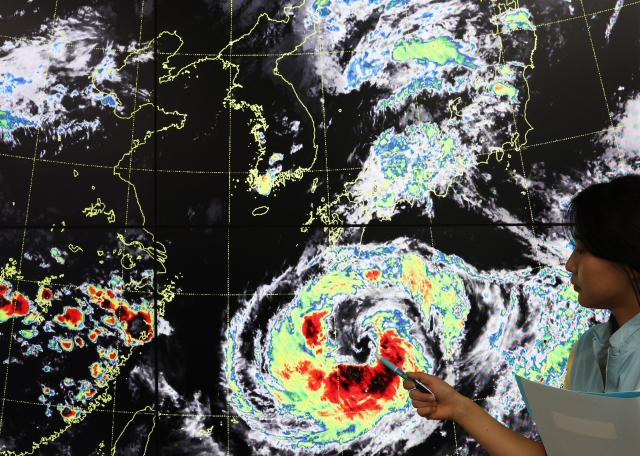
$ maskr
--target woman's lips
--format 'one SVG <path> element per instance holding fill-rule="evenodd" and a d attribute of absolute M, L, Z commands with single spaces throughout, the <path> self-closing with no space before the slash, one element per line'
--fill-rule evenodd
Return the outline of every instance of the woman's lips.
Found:
<path fill-rule="evenodd" d="M 574 285 L 574 289 L 576 292 L 580 292 L 581 288 L 576 285 Z"/>

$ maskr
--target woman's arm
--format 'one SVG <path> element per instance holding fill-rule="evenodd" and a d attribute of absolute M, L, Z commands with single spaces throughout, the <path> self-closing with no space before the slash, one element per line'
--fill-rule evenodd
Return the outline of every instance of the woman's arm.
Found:
<path fill-rule="evenodd" d="M 445 382 L 437 377 L 422 373 L 408 373 L 409 377 L 416 379 L 427 385 L 434 395 L 422 393 L 415 389 L 410 392 L 413 406 L 417 409 L 418 414 L 428 419 L 441 420 L 452 420 L 461 426 L 492 456 L 547 456 L 543 445 L 527 438 L 507 428 L 492 417 L 473 401 L 463 396 Z M 405 389 L 411 389 L 415 387 L 414 383 L 404 380 Z"/>

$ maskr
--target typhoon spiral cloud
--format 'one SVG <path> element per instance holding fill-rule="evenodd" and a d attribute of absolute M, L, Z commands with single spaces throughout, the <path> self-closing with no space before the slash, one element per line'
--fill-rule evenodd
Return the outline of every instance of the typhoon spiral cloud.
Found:
<path fill-rule="evenodd" d="M 481 273 L 456 256 L 448 256 L 415 241 L 402 238 L 386 244 L 330 246 L 316 256 L 311 255 L 256 292 L 233 317 L 225 347 L 225 376 L 231 408 L 248 424 L 250 438 L 274 448 L 315 454 L 342 448 L 358 449 L 358 454 L 371 454 L 414 446 L 432 434 L 438 423 L 425 421 L 415 414 L 399 377 L 389 371 L 374 357 L 381 354 L 406 371 L 424 371 L 437 374 L 453 384 L 461 381 L 477 391 L 493 392 L 487 400 L 489 410 L 506 419 L 522 407 L 507 371 L 559 384 L 571 344 L 593 316 L 572 303 L 567 274 L 557 270 Z M 490 315 L 484 325 L 476 321 L 479 307 Z M 525 314 L 528 318 L 527 328 L 517 323 Z M 531 344 L 531 334 L 538 336 Z"/>
<path fill-rule="evenodd" d="M 439 301 L 457 302 L 456 308 L 442 309 L 442 323 L 448 346 L 455 350 L 469 307 L 461 282 L 434 267 L 429 278 L 424 260 L 416 255 L 394 256 L 394 245 L 369 250 L 357 247 L 332 249 L 303 265 L 299 272 L 289 271 L 279 278 L 276 288 L 287 282 L 299 282 L 299 291 L 291 301 L 270 315 L 266 330 L 256 332 L 252 339 L 248 323 L 261 316 L 264 297 L 258 294 L 233 321 L 227 348 L 227 373 L 229 384 L 234 393 L 233 406 L 252 427 L 264 429 L 268 437 L 284 448 L 303 448 L 313 452 L 362 439 L 374 427 L 397 429 L 402 422 L 407 430 L 422 428 L 424 424 L 409 415 L 409 404 L 399 379 L 374 358 L 378 352 L 406 371 L 426 370 L 431 372 L 439 366 L 442 354 L 430 352 L 430 337 L 417 322 L 427 320 L 431 307 Z M 291 430 L 303 422 L 312 424 L 313 430 L 301 426 L 298 433 Z M 246 359 L 247 350 L 254 351 L 254 359 Z"/>

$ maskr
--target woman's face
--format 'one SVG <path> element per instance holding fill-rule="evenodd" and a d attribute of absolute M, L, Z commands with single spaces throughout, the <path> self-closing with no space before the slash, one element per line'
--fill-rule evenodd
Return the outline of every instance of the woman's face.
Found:
<path fill-rule="evenodd" d="M 572 273 L 571 281 L 578 294 L 578 302 L 585 307 L 595 309 L 607 309 L 612 310 L 616 318 L 624 320 L 627 313 L 634 315 L 640 311 L 640 307 L 628 275 L 624 269 L 610 261 L 599 258 L 587 251 L 583 244 L 577 241 L 573 252 L 566 263 L 566 269 Z"/>

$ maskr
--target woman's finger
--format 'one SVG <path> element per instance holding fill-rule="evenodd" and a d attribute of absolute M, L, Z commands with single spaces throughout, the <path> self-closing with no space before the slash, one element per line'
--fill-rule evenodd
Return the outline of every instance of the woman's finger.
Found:
<path fill-rule="evenodd" d="M 426 402 L 430 402 L 435 401 L 435 399 L 434 395 L 427 393 L 423 393 L 415 389 L 410 391 L 409 396 L 411 399 L 418 400 Z"/>
<path fill-rule="evenodd" d="M 415 383 L 404 379 L 403 384 L 404 389 L 410 390 L 415 389 L 416 386 Z"/>
<path fill-rule="evenodd" d="M 437 406 L 438 405 L 432 402 L 426 402 L 414 400 L 412 400 L 412 405 L 414 408 L 431 407 Z"/>
<path fill-rule="evenodd" d="M 430 416 L 436 411 L 436 407 L 428 406 L 426 407 L 422 407 L 417 409 L 417 413 L 421 416 L 429 419 Z"/>
<path fill-rule="evenodd" d="M 416 379 L 420 381 L 428 386 L 428 384 L 432 379 L 437 378 L 423 372 L 406 372 L 407 376 L 408 376 L 413 379 Z"/>

